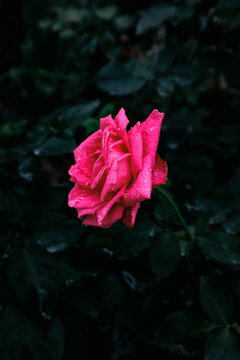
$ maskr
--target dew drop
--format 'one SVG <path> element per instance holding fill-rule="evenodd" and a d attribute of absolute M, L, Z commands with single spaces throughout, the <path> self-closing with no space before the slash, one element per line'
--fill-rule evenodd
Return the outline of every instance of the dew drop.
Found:
<path fill-rule="evenodd" d="M 103 248 L 102 251 L 110 256 L 113 256 L 114 253 L 112 253 L 114 252 L 106 248 Z"/>
<path fill-rule="evenodd" d="M 136 290 L 136 286 L 137 286 L 136 280 L 133 275 L 126 271 L 122 271 L 123 276 L 125 281 L 129 286 L 132 290 Z"/>
<path fill-rule="evenodd" d="M 36 149 L 33 151 L 34 155 L 38 156 L 40 154 L 40 150 L 38 149 Z"/>
<path fill-rule="evenodd" d="M 68 279 L 65 281 L 65 285 L 68 287 L 71 286 L 74 282 L 74 280 L 72 279 Z"/>
<path fill-rule="evenodd" d="M 49 321 L 53 318 L 52 317 L 49 311 L 41 311 L 41 315 L 45 320 Z"/>

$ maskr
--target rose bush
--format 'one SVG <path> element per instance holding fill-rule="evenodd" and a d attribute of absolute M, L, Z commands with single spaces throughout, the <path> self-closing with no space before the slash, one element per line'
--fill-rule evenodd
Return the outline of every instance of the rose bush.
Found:
<path fill-rule="evenodd" d="M 74 152 L 75 164 L 69 169 L 70 179 L 75 185 L 69 194 L 69 198 L 68 202 L 69 206 L 77 209 L 79 219 L 84 217 L 83 224 L 106 228 L 110 227 L 117 221 L 122 218 L 125 225 L 131 229 L 134 225 L 136 216 L 140 202 L 150 198 L 152 189 L 167 182 L 167 165 L 156 152 L 157 150 L 162 122 L 164 114 L 155 109 L 143 123 L 138 122 L 134 127 L 127 131 L 128 119 L 123 108 L 122 108 L 114 119 L 110 115 L 104 118 L 100 119 L 100 129 L 94 133 L 78 146 Z"/>

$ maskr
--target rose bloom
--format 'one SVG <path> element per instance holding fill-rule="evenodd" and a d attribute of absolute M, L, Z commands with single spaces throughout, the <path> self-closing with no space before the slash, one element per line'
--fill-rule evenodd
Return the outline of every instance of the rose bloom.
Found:
<path fill-rule="evenodd" d="M 103 228 L 109 228 L 117 221 L 122 218 L 125 225 L 131 229 L 134 225 L 137 212 L 141 201 L 150 199 L 152 189 L 162 184 L 166 184 L 168 171 L 166 162 L 162 160 L 156 152 L 158 145 L 161 126 L 164 114 L 154 110 L 146 120 L 142 123 L 139 122 L 127 132 L 126 128 L 129 122 L 124 109 L 122 108 L 114 119 L 110 115 L 104 118 L 100 119 L 100 129 L 90 136 L 75 149 L 74 153 L 75 163 L 69 170 L 70 180 L 76 184 L 69 194 L 68 205 L 77 209 L 79 219 L 84 217 L 83 224 L 95 226 Z"/>

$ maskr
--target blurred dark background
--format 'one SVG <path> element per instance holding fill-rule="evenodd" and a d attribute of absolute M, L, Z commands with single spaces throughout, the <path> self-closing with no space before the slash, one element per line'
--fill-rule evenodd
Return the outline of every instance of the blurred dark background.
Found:
<path fill-rule="evenodd" d="M 0 5 L 0 184 L 1 239 L 0 244 L 0 360 L 32 360 L 89 359 L 133 360 L 142 356 L 152 359 L 173 359 L 240 360 L 240 277 L 240 185 L 239 142 L 240 74 L 239 70 L 240 48 L 240 0 L 175 0 L 167 1 L 45 0 L 23 1 L 1 0 Z M 111 113 L 114 117 L 122 106 L 125 110 L 132 126 L 138 121 L 144 121 L 154 108 L 166 113 L 162 128 L 159 153 L 168 162 L 169 178 L 164 188 L 177 202 L 194 238 L 189 241 L 169 204 L 155 190 L 151 200 L 142 203 L 134 230 L 130 231 L 119 223 L 107 231 L 82 226 L 75 211 L 67 207 L 67 197 L 72 185 L 69 181 L 68 170 L 73 162 L 72 149 L 99 127 L 99 118 Z"/>

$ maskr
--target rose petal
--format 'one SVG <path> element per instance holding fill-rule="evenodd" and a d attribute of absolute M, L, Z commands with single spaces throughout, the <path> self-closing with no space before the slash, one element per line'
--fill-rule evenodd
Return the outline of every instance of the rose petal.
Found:
<path fill-rule="evenodd" d="M 69 171 L 69 175 L 71 175 L 71 176 L 70 180 L 76 183 L 78 183 L 83 186 L 88 186 L 90 183 L 90 178 L 83 174 L 79 166 L 78 162 L 77 164 L 71 166 L 70 170 Z"/>
<path fill-rule="evenodd" d="M 167 182 L 167 178 L 168 170 L 167 164 L 164 160 L 163 161 L 157 153 L 154 169 L 153 171 L 152 184 L 153 188 L 154 188 L 162 184 L 164 184 Z"/>
<path fill-rule="evenodd" d="M 68 199 L 68 204 L 70 207 L 81 208 L 91 208 L 101 203 L 99 192 L 91 189 L 83 187 L 78 184 L 75 184 L 75 185 L 71 191 L 70 191 Z"/>
<path fill-rule="evenodd" d="M 124 139 L 121 139 L 111 144 L 108 149 L 107 163 L 106 164 L 107 166 L 111 166 L 112 163 L 116 160 L 120 158 L 127 153 L 128 153 L 128 150 L 123 140 Z"/>
<path fill-rule="evenodd" d="M 101 225 L 104 219 L 111 208 L 124 194 L 127 186 L 126 185 L 122 187 L 122 188 L 116 195 L 112 197 L 110 201 L 107 202 L 105 206 L 101 207 L 102 208 L 98 210 L 97 213 L 98 224 Z"/>
<path fill-rule="evenodd" d="M 127 117 L 124 109 L 122 107 L 116 116 L 115 119 L 114 119 L 117 124 L 117 127 L 121 129 L 126 129 L 127 125 L 128 125 L 129 121 Z"/>
<path fill-rule="evenodd" d="M 104 162 L 102 154 L 94 163 L 92 169 L 92 178 L 94 178 L 104 166 L 105 165 Z"/>
<path fill-rule="evenodd" d="M 97 151 L 95 150 L 100 150 L 101 146 L 102 138 L 102 131 L 101 129 L 95 132 L 84 141 L 74 150 L 74 154 L 75 162 L 81 161 L 83 157 L 82 155 L 84 152 L 88 158 L 89 161 L 90 160 L 89 157 L 90 157 Z"/>
<path fill-rule="evenodd" d="M 152 185 L 152 163 L 151 156 L 149 155 L 144 158 L 143 163 L 143 167 L 142 171 L 139 172 L 138 176 L 126 194 L 124 200 L 124 204 L 127 208 L 134 205 L 138 202 L 148 199 L 150 199 L 151 195 Z"/>
<path fill-rule="evenodd" d="M 100 129 L 103 130 L 107 127 L 109 126 L 113 126 L 111 127 L 116 128 L 116 125 L 111 115 L 106 116 L 108 117 L 102 118 L 100 120 Z"/>
<path fill-rule="evenodd" d="M 164 115 L 164 113 L 159 113 L 158 110 L 154 110 L 146 120 L 141 124 L 141 128 L 143 144 L 143 156 L 150 155 L 152 160 L 152 164 L 156 163 L 155 162 L 156 153 L 158 145 L 161 127 L 162 122 Z"/>
<path fill-rule="evenodd" d="M 78 218 L 80 218 L 85 215 L 94 214 L 103 206 L 104 206 L 105 202 L 101 203 L 91 208 L 85 209 L 79 208 L 81 209 L 77 209 L 78 213 Z"/>
<path fill-rule="evenodd" d="M 108 159 L 108 154 L 110 146 L 119 140 L 120 140 L 120 136 L 116 133 L 111 130 L 111 127 L 106 127 L 103 132 L 102 141 L 101 152 L 103 156 L 104 162 L 107 163 Z"/>
<path fill-rule="evenodd" d="M 142 137 L 140 127 L 141 129 L 141 126 L 139 122 L 129 131 L 130 146 L 131 148 L 131 166 L 132 172 L 134 176 L 135 177 L 142 168 L 143 147 Z"/>
<path fill-rule="evenodd" d="M 124 210 L 124 206 L 118 203 L 116 205 L 115 203 L 104 219 L 101 225 L 98 224 L 97 216 L 95 215 L 87 215 L 83 222 L 84 225 L 89 225 L 104 228 L 108 228 L 112 226 L 115 222 L 122 218 Z"/>
<path fill-rule="evenodd" d="M 101 155 L 95 162 L 92 169 L 91 182 L 91 189 L 93 189 L 97 187 L 98 185 L 101 186 L 105 179 L 104 174 L 105 176 L 106 167 L 104 163 L 103 158 Z"/>
<path fill-rule="evenodd" d="M 135 221 L 138 210 L 140 203 L 137 203 L 131 207 L 125 208 L 124 214 L 123 217 L 123 224 L 127 226 L 130 229 L 132 229 L 135 223 Z"/>
<path fill-rule="evenodd" d="M 127 133 L 126 128 L 129 122 L 129 121 L 125 113 L 125 111 L 122 107 L 116 116 L 114 120 L 117 125 L 117 127 L 129 151 L 129 141 Z"/>
<path fill-rule="evenodd" d="M 107 199 L 113 195 L 113 193 L 120 189 L 123 185 L 128 185 L 131 179 L 132 175 L 131 173 L 130 154 L 124 154 L 123 156 L 118 159 L 115 160 L 110 168 L 103 187 L 101 193 L 101 200 L 103 201 Z"/>
<path fill-rule="evenodd" d="M 109 193 L 112 193 L 113 189 L 114 189 L 117 182 L 117 169 L 118 165 L 116 160 L 112 165 L 107 175 L 106 180 L 103 186 L 100 197 L 102 201 L 104 201 Z"/>
<path fill-rule="evenodd" d="M 97 187 L 102 188 L 103 185 L 106 177 L 106 172 L 107 168 L 105 167 L 103 167 L 99 172 L 93 179 L 91 183 L 91 189 L 95 189 Z"/>

